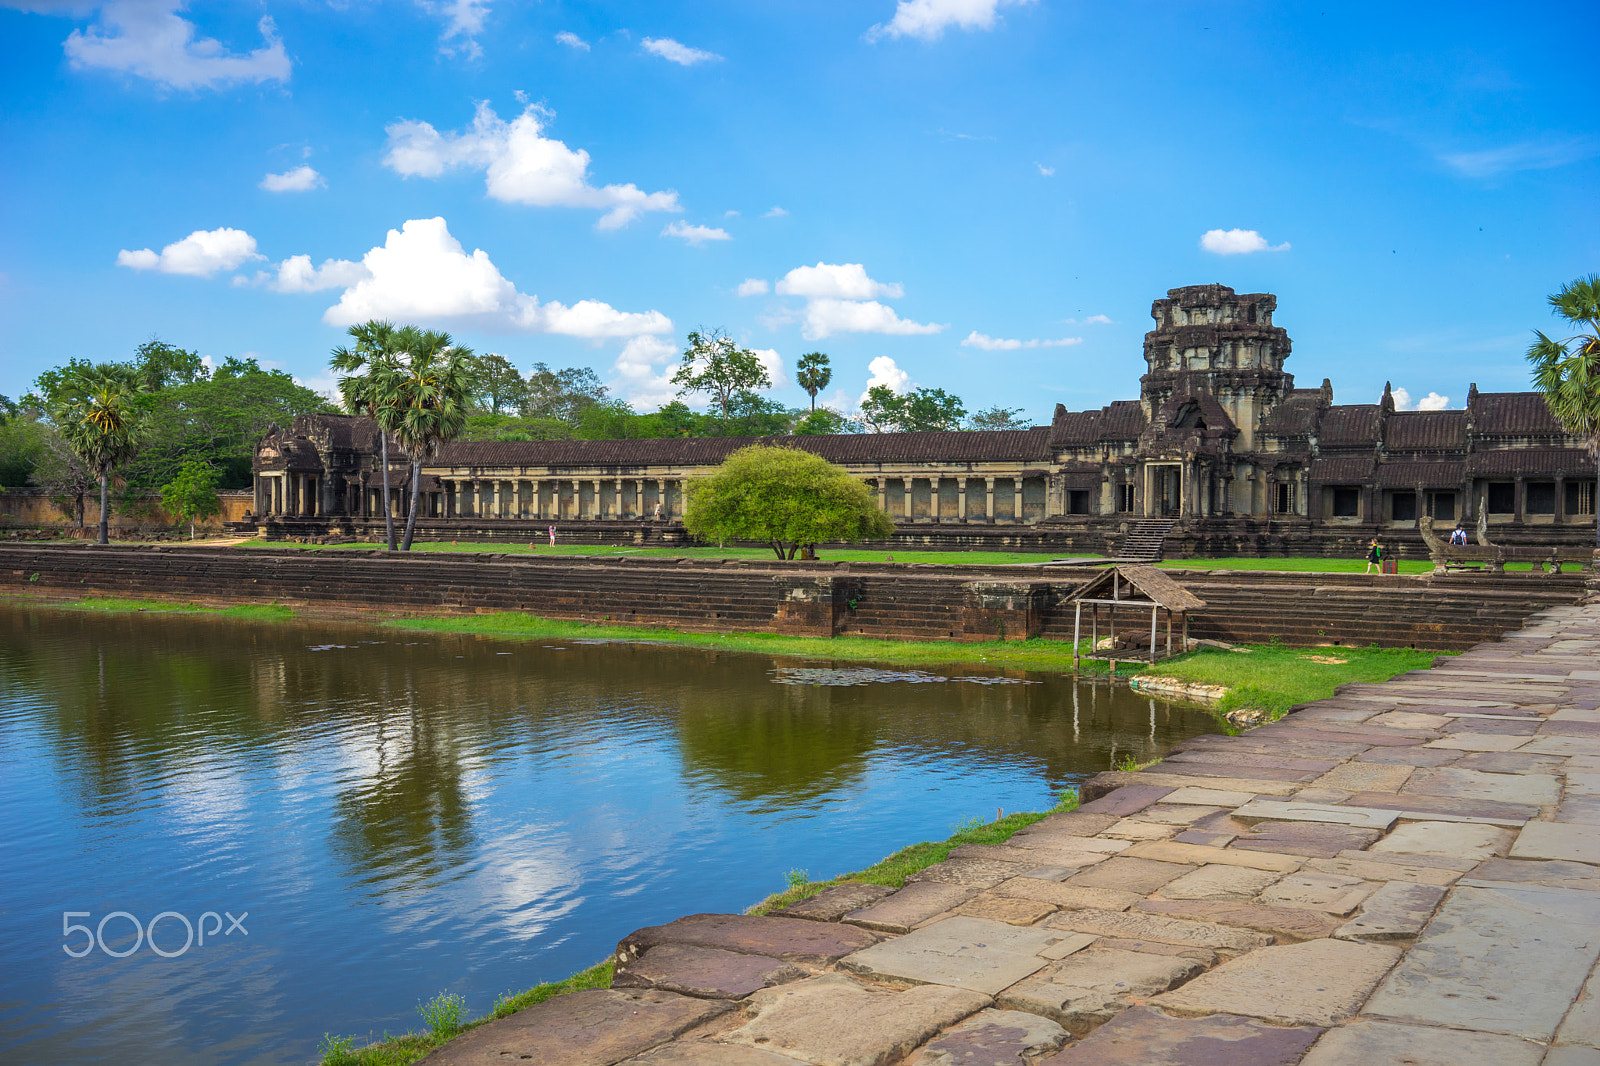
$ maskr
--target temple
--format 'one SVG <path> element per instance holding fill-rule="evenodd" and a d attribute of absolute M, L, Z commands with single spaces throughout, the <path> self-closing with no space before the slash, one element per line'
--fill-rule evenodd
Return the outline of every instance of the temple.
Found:
<path fill-rule="evenodd" d="M 1205 284 L 1174 289 L 1152 305 L 1155 328 L 1145 335 L 1140 397 L 1085 412 L 1057 407 L 1051 425 L 1024 430 L 898 433 L 792 437 L 453 443 L 425 465 L 418 528 L 423 538 L 529 538 L 532 529 L 558 520 L 573 539 L 643 543 L 679 541 L 684 482 L 712 471 L 731 451 L 753 442 L 781 443 L 820 454 L 866 482 L 897 526 L 894 544 L 958 548 L 1003 547 L 1050 551 L 1117 551 L 1139 536 L 1164 542 L 1168 554 L 1328 554 L 1354 551 L 1372 536 L 1419 545 L 1418 514 L 1514 543 L 1582 546 L 1593 541 L 1596 516 L 1595 463 L 1580 438 L 1565 432 L 1537 393 L 1481 393 L 1472 384 L 1462 410 L 1399 411 L 1387 385 L 1378 404 L 1334 405 L 1332 382 L 1301 390 L 1285 367 L 1292 347 L 1287 331 L 1273 323 L 1276 297 Z M 380 439 L 368 418 L 314 414 L 268 432 L 256 451 L 254 522 L 265 536 L 368 536 L 382 519 Z M 392 506 L 402 516 L 409 500 L 408 458 L 390 439 Z"/>

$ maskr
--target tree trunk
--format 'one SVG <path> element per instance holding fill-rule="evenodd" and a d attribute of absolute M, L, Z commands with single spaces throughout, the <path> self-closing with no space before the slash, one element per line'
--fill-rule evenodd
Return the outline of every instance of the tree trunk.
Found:
<path fill-rule="evenodd" d="M 392 551 L 396 550 L 396 537 L 393 519 L 389 479 L 389 463 L 387 441 L 387 434 L 380 426 L 382 477 L 382 497 L 385 520 L 387 550 Z"/>
<path fill-rule="evenodd" d="M 783 561 L 785 558 L 783 545 L 781 541 L 774 540 L 769 543 L 775 552 L 779 561 Z"/>
<path fill-rule="evenodd" d="M 412 465 L 412 483 L 410 497 L 410 506 L 406 523 L 403 543 L 400 550 L 405 551 L 410 551 L 412 545 L 420 495 L 420 478 L 421 464 L 420 460 L 413 460 Z"/>
<path fill-rule="evenodd" d="M 98 541 L 99 545 L 108 545 L 109 541 L 108 528 L 108 474 L 102 471 L 99 478 L 100 492 L 100 507 Z"/>

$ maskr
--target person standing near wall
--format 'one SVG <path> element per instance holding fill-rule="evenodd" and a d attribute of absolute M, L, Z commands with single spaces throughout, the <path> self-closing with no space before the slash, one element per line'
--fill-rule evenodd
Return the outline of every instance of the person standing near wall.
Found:
<path fill-rule="evenodd" d="M 551 524 L 548 529 L 549 545 L 552 549 L 556 546 L 557 540 L 557 532 L 555 524 Z"/>
<path fill-rule="evenodd" d="M 1366 556 L 1367 568 L 1365 572 L 1371 574 L 1375 565 L 1379 567 L 1380 573 L 1382 568 L 1382 550 L 1377 538 L 1373 538 L 1370 542 L 1368 552 Z"/>

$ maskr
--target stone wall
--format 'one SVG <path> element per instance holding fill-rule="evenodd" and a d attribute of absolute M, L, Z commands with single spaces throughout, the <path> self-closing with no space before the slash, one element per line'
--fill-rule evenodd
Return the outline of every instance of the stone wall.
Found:
<path fill-rule="evenodd" d="M 689 630 L 971 641 L 1036 637 L 1071 640 L 1073 612 L 1065 597 L 1082 581 L 1080 572 L 1060 567 L 964 567 L 816 562 L 778 565 L 748 560 L 601 559 L 338 550 L 322 551 L 0 544 L 0 585 L 22 591 L 116 594 L 240 603 L 272 602 L 407 613 L 521 611 L 557 619 L 667 626 Z M 1221 571 L 1173 573 L 1208 604 L 1191 619 L 1190 635 L 1236 641 L 1280 640 L 1293 644 L 1341 643 L 1459 649 L 1519 627 L 1528 615 L 1552 605 L 1576 602 L 1584 593 L 1584 575 L 1503 575 L 1442 578 Z"/>
<path fill-rule="evenodd" d="M 25 529 L 51 531 L 69 537 L 75 530 L 73 501 L 62 502 L 41 490 L 25 488 L 6 488 L 0 498 L 0 529 Z M 111 530 L 122 532 L 172 527 L 175 520 L 162 509 L 159 494 L 143 494 L 132 497 L 125 506 L 118 502 L 117 493 L 112 493 Z M 199 525 L 201 529 L 219 530 L 226 523 L 238 523 L 251 509 L 252 493 L 245 491 L 219 493 L 222 510 L 219 516 Z M 92 532 L 99 523 L 99 500 L 97 491 L 84 499 L 84 527 Z"/>

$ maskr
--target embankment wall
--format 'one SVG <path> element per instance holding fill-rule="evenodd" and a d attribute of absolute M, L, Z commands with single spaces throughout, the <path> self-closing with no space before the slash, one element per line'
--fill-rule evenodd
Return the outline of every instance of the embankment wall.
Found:
<path fill-rule="evenodd" d="M 560 619 L 674 627 L 691 630 L 970 641 L 1034 637 L 1071 640 L 1074 610 L 1066 598 L 1086 576 L 1076 568 L 1037 566 L 971 567 L 817 562 L 782 564 L 661 558 L 595 559 L 512 555 L 30 544 L 0 544 L 0 588 L 25 591 L 110 594 L 233 603 L 286 603 L 407 613 L 519 611 Z M 1527 616 L 1549 606 L 1577 602 L 1586 592 L 1582 574 L 1509 574 L 1443 578 L 1227 571 L 1172 571 L 1173 576 L 1208 604 L 1190 618 L 1190 635 L 1239 642 L 1331 643 L 1461 649 L 1519 627 Z"/>

